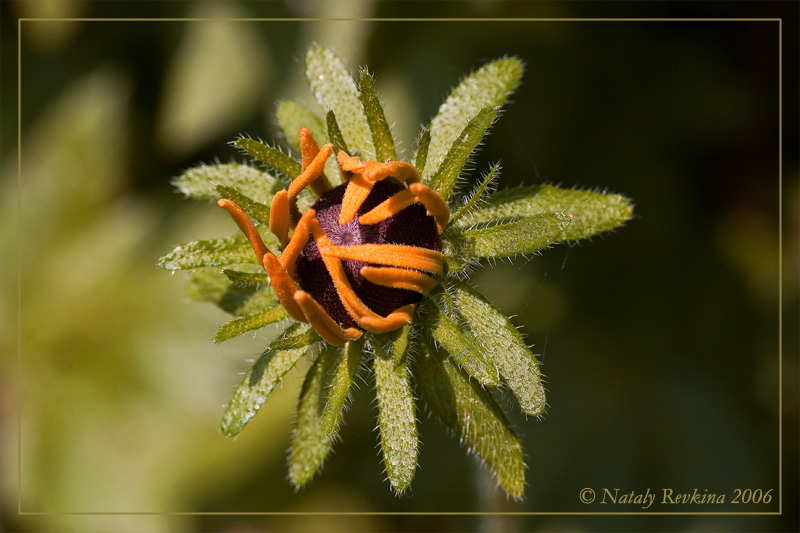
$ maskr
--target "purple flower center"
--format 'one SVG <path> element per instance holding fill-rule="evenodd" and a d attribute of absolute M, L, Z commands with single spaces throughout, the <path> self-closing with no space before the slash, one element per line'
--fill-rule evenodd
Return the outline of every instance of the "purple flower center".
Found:
<path fill-rule="evenodd" d="M 438 232 L 434 218 L 427 215 L 426 207 L 416 203 L 376 224 L 363 225 L 358 222 L 358 218 L 404 188 L 391 180 L 384 180 L 375 184 L 371 192 L 358 211 L 357 215 L 348 224 L 340 225 L 338 221 L 346 185 L 341 185 L 328 191 L 312 206 L 322 229 L 335 246 L 349 246 L 367 244 L 395 244 L 413 246 L 440 251 Z M 300 287 L 311 295 L 336 322 L 345 327 L 359 327 L 344 307 L 332 279 L 325 266 L 315 241 L 311 237 L 296 261 L 295 277 Z M 370 263 L 360 261 L 344 261 L 344 270 L 355 293 L 373 312 L 384 317 L 400 307 L 418 302 L 422 295 L 415 291 L 375 285 L 362 277 L 359 270 Z"/>

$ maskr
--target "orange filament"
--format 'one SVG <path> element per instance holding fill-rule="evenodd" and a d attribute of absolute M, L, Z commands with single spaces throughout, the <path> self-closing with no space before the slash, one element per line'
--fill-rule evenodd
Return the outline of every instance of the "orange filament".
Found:
<path fill-rule="evenodd" d="M 427 210 L 427 214 L 435 218 L 440 234 L 446 226 L 450 214 L 448 206 L 442 197 L 428 186 L 421 183 L 413 183 L 409 185 L 409 189 L 418 200 L 424 205 Z"/>
<path fill-rule="evenodd" d="M 309 222 L 317 214 L 314 209 L 309 208 L 301 218 L 296 227 L 289 242 L 282 252 L 279 260 L 281 264 L 287 271 L 290 276 L 294 274 L 297 259 L 308 241 L 309 237 Z"/>
<path fill-rule="evenodd" d="M 360 216 L 358 220 L 360 224 L 365 225 L 375 224 L 387 219 L 409 206 L 414 204 L 416 200 L 414 193 L 407 189 L 403 189 L 386 200 L 368 212 Z"/>
<path fill-rule="evenodd" d="M 335 322 L 325 310 L 314 299 L 311 295 L 304 291 L 300 290 L 294 294 L 294 299 L 307 318 L 309 323 L 322 338 L 329 343 L 338 346 L 350 341 L 356 340 L 361 337 L 362 331 L 357 328 L 352 327 L 345 329 Z"/>
<path fill-rule="evenodd" d="M 377 285 L 394 288 L 412 290 L 427 295 L 438 283 L 436 279 L 424 273 L 414 270 L 392 267 L 381 267 L 365 266 L 361 268 L 360 273 L 365 279 Z"/>

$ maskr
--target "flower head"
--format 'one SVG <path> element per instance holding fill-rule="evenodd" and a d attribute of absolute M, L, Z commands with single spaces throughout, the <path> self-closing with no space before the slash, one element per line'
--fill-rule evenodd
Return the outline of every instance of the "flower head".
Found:
<path fill-rule="evenodd" d="M 503 58 L 483 66 L 459 83 L 419 139 L 413 164 L 399 158 L 370 73 L 364 70 L 357 85 L 339 58 L 322 46 L 311 46 L 306 57 L 306 74 L 312 91 L 326 113 L 324 121 L 303 105 L 287 100 L 278 105 L 278 119 L 292 147 L 300 152 L 299 162 L 278 149 L 249 138 L 237 139 L 236 146 L 289 181 L 242 164 L 204 166 L 189 170 L 176 180 L 177 187 L 194 198 L 213 199 L 232 216 L 241 231 L 231 237 L 183 244 L 160 260 L 165 269 L 192 269 L 191 295 L 213 302 L 236 317 L 219 330 L 214 341 L 223 341 L 254 329 L 271 328 L 279 333 L 236 389 L 223 415 L 222 432 L 229 436 L 238 434 L 257 412 L 270 392 L 302 358 L 313 361 L 302 388 L 290 457 L 290 479 L 298 488 L 310 480 L 322 465 L 335 439 L 349 391 L 363 360 L 371 363 L 378 403 L 378 423 L 385 467 L 393 489 L 402 493 L 413 479 L 418 460 L 417 405 L 420 401 L 492 469 L 500 486 L 513 498 L 522 497 L 524 485 L 523 451 L 516 434 L 488 389 L 509 390 L 524 413 L 539 417 L 546 405 L 538 362 L 512 323 L 464 280 L 481 259 L 533 254 L 554 243 L 589 237 L 622 225 L 632 214 L 631 202 L 618 195 L 540 185 L 488 193 L 499 174 L 499 164 L 492 167 L 471 195 L 454 195 L 464 167 L 520 79 L 523 65 L 515 58 Z"/>

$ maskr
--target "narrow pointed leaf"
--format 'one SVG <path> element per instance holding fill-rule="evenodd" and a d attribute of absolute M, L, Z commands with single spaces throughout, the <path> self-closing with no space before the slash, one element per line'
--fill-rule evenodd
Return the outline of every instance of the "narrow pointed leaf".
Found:
<path fill-rule="evenodd" d="M 322 341 L 321 337 L 307 324 L 296 324 L 296 327 L 290 328 L 285 336 L 272 342 L 269 347 L 270 350 L 286 350 L 297 349 Z"/>
<path fill-rule="evenodd" d="M 237 204 L 252 218 L 256 221 L 263 224 L 268 225 L 269 223 L 270 207 L 265 204 L 256 201 L 237 190 L 236 188 L 228 186 L 218 185 L 216 188 L 219 198 L 224 198 L 232 201 Z"/>
<path fill-rule="evenodd" d="M 565 240 L 576 240 L 593 236 L 620 226 L 630 219 L 633 213 L 633 205 L 630 200 L 620 195 L 586 190 L 565 189 L 547 185 L 537 185 L 499 191 L 486 198 L 486 202 L 481 208 L 459 222 L 460 225 L 490 223 L 548 212 L 559 212 L 574 217 L 561 238 Z"/>
<path fill-rule="evenodd" d="M 500 167 L 499 163 L 494 165 L 490 171 L 486 176 L 467 202 L 452 215 L 448 223 L 448 226 L 455 225 L 457 221 L 477 208 L 480 204 L 481 199 L 488 187 L 498 176 Z"/>
<path fill-rule="evenodd" d="M 342 60 L 330 50 L 322 46 L 316 45 L 310 47 L 306 55 L 306 76 L 311 90 L 320 104 L 326 111 L 331 110 L 335 112 L 345 140 L 348 146 L 357 152 L 362 159 L 375 159 L 375 152 L 371 132 L 360 100 L 357 86 Z"/>
<path fill-rule="evenodd" d="M 277 148 L 268 145 L 254 139 L 246 138 L 238 138 L 234 144 L 249 156 L 262 162 L 269 167 L 282 174 L 291 180 L 295 178 L 301 173 L 301 163 L 297 161 Z"/>
<path fill-rule="evenodd" d="M 349 155 L 353 155 L 348 147 L 344 139 L 336 118 L 336 114 L 332 110 L 327 112 L 326 119 L 327 131 L 333 145 L 333 153 L 336 155 L 339 151 L 343 151 Z"/>
<path fill-rule="evenodd" d="M 290 100 L 283 100 L 278 104 L 276 112 L 277 120 L 284 137 L 289 144 L 295 151 L 300 152 L 299 137 L 300 128 L 307 128 L 313 133 L 316 140 L 320 145 L 327 143 L 328 139 L 325 126 L 322 120 L 312 111 L 305 106 L 297 102 Z"/>
<path fill-rule="evenodd" d="M 485 107 L 469 122 L 450 147 L 441 163 L 437 172 L 430 178 L 429 185 L 440 194 L 443 198 L 447 199 L 454 189 L 459 176 L 470 157 L 481 141 L 489 128 L 497 116 L 497 108 L 491 107 Z"/>
<path fill-rule="evenodd" d="M 447 353 L 463 368 L 483 385 L 494 386 L 499 383 L 499 374 L 498 370 L 479 342 L 463 327 L 450 317 L 435 304 L 429 304 L 420 316 L 429 329 L 432 336 Z"/>
<path fill-rule="evenodd" d="M 225 311 L 236 316 L 246 316 L 274 306 L 278 301 L 276 296 L 269 286 L 252 284 L 246 285 L 233 283 L 226 275 L 215 269 L 199 269 L 192 272 L 187 289 L 187 296 L 191 299 L 213 303 Z"/>
<path fill-rule="evenodd" d="M 426 127 L 422 132 L 417 143 L 417 149 L 415 157 L 415 166 L 419 174 L 422 176 L 426 167 L 428 151 L 431 138 L 430 128 Z"/>
<path fill-rule="evenodd" d="M 416 413 L 413 393 L 411 387 L 410 378 L 405 359 L 406 354 L 403 346 L 407 347 L 407 328 L 400 331 L 399 338 L 405 333 L 406 342 L 401 341 L 388 344 L 376 343 L 374 361 L 379 428 L 385 468 L 392 487 L 396 492 L 401 493 L 409 486 L 414 477 L 418 460 L 418 435 L 416 423 Z M 398 347 L 403 351 L 394 351 Z"/>
<path fill-rule="evenodd" d="M 159 267 L 166 270 L 175 270 L 192 269 L 202 267 L 219 266 L 237 264 L 257 264 L 256 257 L 250 244 L 241 234 L 236 236 L 218 239 L 195 241 L 179 245 L 171 252 L 159 259 Z"/>
<path fill-rule="evenodd" d="M 446 154 L 467 124 L 482 108 L 501 106 L 505 103 L 509 95 L 518 86 L 523 70 L 522 62 L 512 57 L 497 60 L 485 65 L 465 78 L 451 93 L 441 106 L 437 115 L 430 123 L 431 140 L 428 152 L 428 162 L 422 175 L 425 179 L 433 176 L 437 171 Z"/>
<path fill-rule="evenodd" d="M 453 289 L 458 308 L 473 334 L 492 357 L 500 372 L 502 379 L 517 398 L 524 413 L 535 416 L 541 414 L 545 407 L 546 399 L 538 363 L 535 356 L 526 345 L 520 334 L 508 318 L 500 312 L 481 295 L 465 283 L 458 282 L 453 285 Z"/>
<path fill-rule="evenodd" d="M 529 254 L 537 252 L 558 241 L 563 240 L 564 231 L 572 221 L 567 215 L 560 213 L 543 213 L 504 224 L 465 231 L 452 235 L 452 240 L 458 243 L 461 253 L 468 258 L 513 257 L 519 254 Z"/>
<path fill-rule="evenodd" d="M 263 404 L 269 394 L 289 370 L 291 370 L 300 359 L 311 352 L 312 348 L 307 347 L 297 349 L 283 350 L 275 350 L 269 349 L 261 356 L 247 373 L 236 389 L 223 414 L 221 425 L 221 430 L 224 435 L 231 437 L 239 434 L 246 424 L 252 419 Z"/>
<path fill-rule="evenodd" d="M 332 379 L 326 403 L 322 414 L 323 426 L 328 437 L 333 438 L 337 433 L 338 427 L 341 421 L 346 401 L 353 383 L 360 363 L 364 342 L 363 335 L 360 340 L 348 342 L 342 351 L 342 355 Z"/>
<path fill-rule="evenodd" d="M 233 187 L 256 201 L 264 203 L 270 202 L 273 195 L 282 187 L 277 179 L 261 170 L 247 165 L 232 163 L 233 164 L 203 165 L 188 170 L 175 179 L 173 183 L 181 192 L 195 199 L 212 200 L 218 199 L 219 195 L 216 189 L 218 185 Z"/>
<path fill-rule="evenodd" d="M 332 441 L 328 436 L 324 429 L 321 415 L 322 409 L 323 394 L 329 378 L 336 364 L 338 349 L 329 346 L 323 350 L 307 373 L 301 391 L 298 407 L 296 425 L 292 438 L 291 447 L 289 455 L 289 477 L 292 484 L 296 487 L 301 487 L 311 480 L 321 467 L 332 447 Z"/>
<path fill-rule="evenodd" d="M 494 473 L 498 482 L 511 498 L 520 498 L 524 490 L 524 464 L 521 444 L 509 422 L 489 392 L 463 374 L 451 360 L 429 345 L 426 353 L 415 359 L 415 380 L 422 398 L 432 413 L 447 427 L 454 432 L 466 446 L 484 460 Z"/>
<path fill-rule="evenodd" d="M 240 285 L 251 285 L 255 286 L 268 284 L 269 280 L 268 275 L 264 272 L 247 272 L 231 269 L 223 269 L 222 272 L 233 284 Z"/>
<path fill-rule="evenodd" d="M 388 124 L 386 120 L 384 111 L 375 88 L 374 79 L 365 69 L 361 73 L 359 88 L 360 92 L 359 95 L 372 136 L 377 161 L 397 160 L 397 158 L 394 141 Z"/>
<path fill-rule="evenodd" d="M 258 329 L 285 319 L 289 316 L 283 305 L 278 305 L 267 310 L 235 319 L 225 324 L 216 334 L 213 340 L 216 343 L 229 340 L 248 331 Z"/>

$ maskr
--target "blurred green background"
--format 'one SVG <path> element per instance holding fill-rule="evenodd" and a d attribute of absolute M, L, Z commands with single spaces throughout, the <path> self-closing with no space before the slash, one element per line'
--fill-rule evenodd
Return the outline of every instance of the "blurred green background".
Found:
<path fill-rule="evenodd" d="M 0 472 L 0 531 L 163 531 L 574 530 L 795 531 L 798 523 L 798 209 L 797 46 L 783 50 L 783 187 L 779 183 L 779 41 L 776 21 L 264 21 L 221 21 L 259 17 L 355 18 L 440 17 L 518 18 L 675 17 L 783 17 L 783 42 L 797 42 L 797 3 L 746 2 L 609 4 L 467 1 L 417 4 L 402 2 L 125 2 L 2 1 L 0 247 L 3 263 L 0 285 Z M 412 152 L 416 136 L 463 74 L 500 55 L 515 55 L 526 61 L 526 77 L 475 161 L 473 179 L 502 159 L 502 186 L 544 182 L 621 192 L 634 200 L 636 217 L 624 229 L 576 246 L 558 246 L 528 260 L 488 265 L 472 281 L 519 325 L 543 363 L 550 407 L 542 421 L 513 416 L 527 454 L 528 484 L 525 502 L 506 502 L 474 458 L 425 413 L 420 412 L 421 464 L 409 495 L 393 497 L 379 458 L 372 384 L 368 379 L 356 394 L 334 455 L 314 483 L 295 494 L 286 480 L 285 458 L 302 369 L 292 373 L 239 438 L 225 441 L 217 430 L 222 408 L 242 372 L 265 346 L 259 335 L 214 347 L 210 338 L 227 317 L 211 305 L 187 302 L 184 277 L 155 269 L 156 259 L 180 242 L 233 233 L 229 218 L 217 207 L 185 201 L 169 186 L 170 178 L 201 162 L 242 160 L 228 142 L 240 134 L 276 140 L 275 102 L 287 97 L 311 104 L 300 61 L 311 41 L 332 47 L 352 67 L 369 64 L 406 157 Z M 672 490 L 733 494 L 734 489 L 774 489 L 772 505 L 657 506 L 649 511 L 775 511 L 779 484 L 779 421 L 783 417 L 783 516 L 590 516 L 562 513 L 639 511 L 639 507 L 580 503 L 580 489 Z M 324 511 L 376 513 L 511 511 L 550 513 L 531 516 L 404 514 L 266 516 L 230 513 Z M 21 34 L 21 137 L 17 139 L 17 29 Z M 41 20 L 110 17 L 218 19 L 213 21 Z M 779 411 L 779 314 L 783 315 L 783 404 Z M 779 201 L 782 197 L 782 311 L 779 305 Z M 21 178 L 18 183 L 17 140 L 21 141 Z"/>

